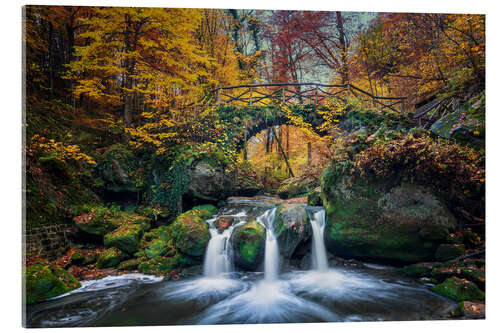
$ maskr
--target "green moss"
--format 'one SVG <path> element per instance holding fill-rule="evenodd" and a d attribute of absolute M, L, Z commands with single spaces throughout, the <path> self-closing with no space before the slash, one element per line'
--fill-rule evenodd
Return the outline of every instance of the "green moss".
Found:
<path fill-rule="evenodd" d="M 140 225 L 134 224 L 129 225 L 125 225 L 104 236 L 104 245 L 107 247 L 115 247 L 129 254 L 137 252 L 140 239 L 144 231 Z"/>
<path fill-rule="evenodd" d="M 139 260 L 136 258 L 132 259 L 131 259 L 121 262 L 118 267 L 119 270 L 133 270 L 137 269 L 139 264 Z"/>
<path fill-rule="evenodd" d="M 252 221 L 237 229 L 235 237 L 235 248 L 238 253 L 237 260 L 240 266 L 250 269 L 255 269 L 259 263 L 263 248 L 263 245 L 265 241 L 265 228 L 256 221 Z"/>
<path fill-rule="evenodd" d="M 100 268 L 109 268 L 116 267 L 122 260 L 126 258 L 126 255 L 120 250 L 116 248 L 111 248 L 99 253 L 97 261 L 97 267 Z"/>
<path fill-rule="evenodd" d="M 26 300 L 25 298 L 26 304 L 29 304 L 46 300 L 50 298 L 55 297 L 68 292 L 81 286 L 74 276 L 73 276 L 60 267 L 53 267 L 47 262 L 43 261 L 39 261 L 36 263 L 28 266 L 23 269 L 23 273 L 26 285 Z"/>
<path fill-rule="evenodd" d="M 452 299 L 456 301 L 479 300 L 484 300 L 484 293 L 473 283 L 464 279 L 460 279 L 455 277 L 452 277 L 447 279 L 442 283 L 433 287 L 432 290 L 437 293 L 441 295 Z"/>
<path fill-rule="evenodd" d="M 77 250 L 71 255 L 70 260 L 71 258 L 71 263 L 75 265 L 79 265 L 83 264 L 85 260 L 85 256 L 83 254 L 81 250 Z"/>
<path fill-rule="evenodd" d="M 160 275 L 169 273 L 173 270 L 187 266 L 193 262 L 190 258 L 183 256 L 179 253 L 177 253 L 174 255 L 169 257 L 161 256 L 156 256 L 148 260 L 141 260 L 138 268 L 142 273 L 149 274 Z"/>
<path fill-rule="evenodd" d="M 441 261 L 446 261 L 451 260 L 464 255 L 465 253 L 465 249 L 463 245 L 459 244 L 441 244 L 437 249 L 435 254 L 436 260 Z"/>
<path fill-rule="evenodd" d="M 172 253 L 176 250 L 165 241 L 161 239 L 155 239 L 147 246 L 145 250 L 145 254 L 147 258 L 152 258 L 156 256 L 167 256 L 172 255 Z"/>

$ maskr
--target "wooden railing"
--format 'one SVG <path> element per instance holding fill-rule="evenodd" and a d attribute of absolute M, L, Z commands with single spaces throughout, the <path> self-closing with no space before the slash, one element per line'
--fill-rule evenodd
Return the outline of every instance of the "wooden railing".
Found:
<path fill-rule="evenodd" d="M 397 112 L 405 112 L 405 97 L 394 97 L 376 96 L 351 84 L 331 84 L 309 83 L 268 83 L 266 84 L 251 84 L 220 87 L 211 92 L 217 95 L 217 106 L 228 104 L 243 105 L 268 105 L 291 104 L 312 104 L 317 105 L 322 103 L 328 98 L 337 98 L 345 101 L 346 97 L 350 94 L 355 96 L 363 102 L 370 103 L 375 106 L 380 106 L 382 110 L 387 108 Z"/>

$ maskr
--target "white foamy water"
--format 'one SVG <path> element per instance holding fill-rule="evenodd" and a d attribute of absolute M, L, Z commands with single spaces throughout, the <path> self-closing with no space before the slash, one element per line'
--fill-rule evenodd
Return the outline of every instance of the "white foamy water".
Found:
<path fill-rule="evenodd" d="M 313 242 L 312 253 L 313 269 L 318 271 L 325 272 L 328 270 L 328 263 L 324 240 L 325 218 L 325 209 L 320 210 L 309 214 L 310 216 L 310 220 L 313 232 Z"/>
<path fill-rule="evenodd" d="M 277 280 L 279 271 L 279 252 L 278 243 L 276 238 L 274 234 L 274 223 L 276 215 L 277 208 L 276 207 L 266 211 L 264 214 L 263 214 L 257 218 L 257 221 L 266 228 L 265 258 L 265 279 L 268 281 L 273 281 Z"/>
<path fill-rule="evenodd" d="M 233 270 L 233 254 L 231 240 L 232 233 L 240 226 L 246 223 L 245 219 L 236 224 L 230 226 L 221 233 L 220 234 L 214 224 L 215 219 L 211 219 L 206 221 L 210 226 L 209 230 L 211 235 L 206 251 L 204 265 L 204 276 L 211 278 L 221 277 L 220 276 Z M 245 218 L 245 212 L 240 212 L 237 214 L 232 217 Z"/>

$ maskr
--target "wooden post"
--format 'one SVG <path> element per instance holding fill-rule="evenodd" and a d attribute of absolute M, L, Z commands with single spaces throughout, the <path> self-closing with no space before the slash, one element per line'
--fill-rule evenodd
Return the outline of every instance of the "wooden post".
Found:
<path fill-rule="evenodd" d="M 252 105 L 252 101 L 253 103 L 252 96 L 252 87 L 249 88 L 250 94 L 250 98 L 249 103 L 251 107 Z"/>
<path fill-rule="evenodd" d="M 283 86 L 282 91 L 282 103 L 284 106 L 285 102 L 285 90 Z"/>

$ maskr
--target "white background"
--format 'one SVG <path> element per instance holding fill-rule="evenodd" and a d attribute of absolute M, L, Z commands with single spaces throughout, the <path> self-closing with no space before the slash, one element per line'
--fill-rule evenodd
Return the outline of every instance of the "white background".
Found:
<path fill-rule="evenodd" d="M 285 330 L 291 333 L 307 331 L 322 332 L 428 332 L 480 332 L 499 331 L 500 319 L 498 293 L 500 283 L 498 275 L 500 207 L 496 207 L 499 201 L 499 172 L 500 132 L 499 75 L 500 56 L 499 52 L 500 14 L 494 0 L 424 0 L 412 1 L 390 0 L 366 0 L 333 1 L 309 0 L 304 1 L 288 0 L 253 0 L 248 2 L 221 0 L 156 0 L 49 1 L 24 1 L 4 0 L 1 5 L 0 74 L 0 123 L 1 129 L 0 170 L 0 255 L 0 330 L 7 332 L 23 330 L 21 326 L 21 81 L 21 6 L 25 4 L 52 5 L 144 6 L 167 7 L 224 8 L 335 10 L 354 11 L 468 13 L 486 14 L 487 58 L 487 142 L 487 259 L 487 319 L 479 321 L 431 321 L 409 322 L 307 324 L 198 326 L 94 328 L 92 332 L 133 332 L 138 330 L 150 332 L 219 332 L 273 332 Z M 70 329 L 56 329 L 61 333 Z"/>

